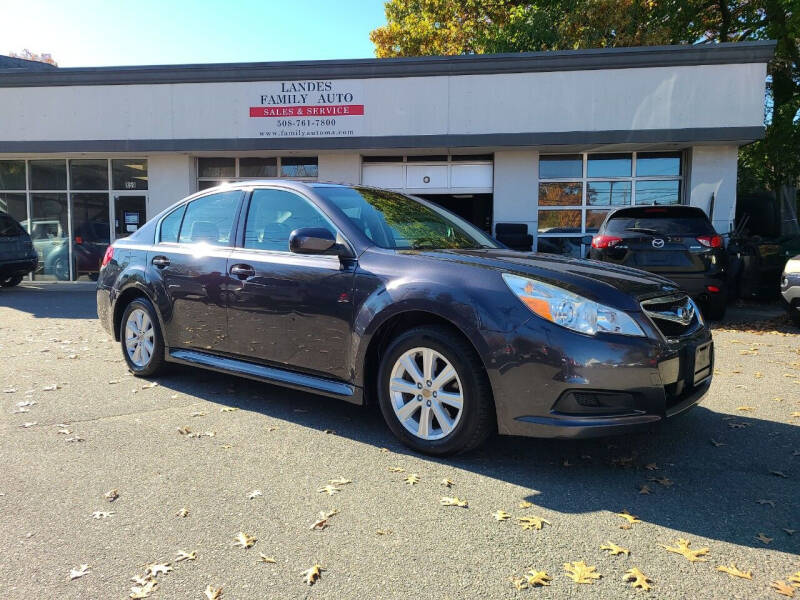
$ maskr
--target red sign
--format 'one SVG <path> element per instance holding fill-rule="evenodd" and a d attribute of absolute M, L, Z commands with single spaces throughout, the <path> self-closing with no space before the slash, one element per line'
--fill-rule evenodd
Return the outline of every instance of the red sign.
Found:
<path fill-rule="evenodd" d="M 285 117 L 308 116 L 341 116 L 364 115 L 364 104 L 352 104 L 350 105 L 320 105 L 298 106 L 262 106 L 250 107 L 250 117 Z"/>

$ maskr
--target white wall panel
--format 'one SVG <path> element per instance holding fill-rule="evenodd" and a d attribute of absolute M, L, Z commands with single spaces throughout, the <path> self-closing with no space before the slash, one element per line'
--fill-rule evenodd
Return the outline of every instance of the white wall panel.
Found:
<path fill-rule="evenodd" d="M 484 165 L 451 164 L 451 187 L 455 189 L 462 188 L 487 188 L 491 189 L 493 185 L 493 168 L 492 164 Z"/>
<path fill-rule="evenodd" d="M 690 167 L 689 198 L 690 204 L 709 212 L 712 194 L 715 197 L 712 222 L 718 233 L 727 233 L 735 219 L 738 151 L 737 146 L 697 146 L 692 148 L 690 155 Z"/>
<path fill-rule="evenodd" d="M 364 185 L 378 187 L 393 189 L 404 189 L 404 164 L 393 164 L 389 165 L 379 164 L 364 164 L 362 172 L 362 182 Z"/>

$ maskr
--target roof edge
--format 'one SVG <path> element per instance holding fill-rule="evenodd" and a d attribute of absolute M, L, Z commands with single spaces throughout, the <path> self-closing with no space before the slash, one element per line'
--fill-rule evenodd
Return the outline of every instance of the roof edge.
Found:
<path fill-rule="evenodd" d="M 771 40 L 748 42 L 665 46 L 650 46 L 478 55 L 409 57 L 400 58 L 270 62 L 62 68 L 33 72 L 20 72 L 0 69 L 0 87 L 31 87 L 87 85 L 121 85 L 321 79 L 409 77 L 611 69 L 728 64 L 768 63 L 774 55 L 775 42 Z"/>

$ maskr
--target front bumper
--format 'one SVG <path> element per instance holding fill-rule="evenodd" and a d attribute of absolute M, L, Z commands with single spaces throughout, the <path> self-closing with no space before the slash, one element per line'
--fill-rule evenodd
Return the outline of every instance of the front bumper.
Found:
<path fill-rule="evenodd" d="M 791 307 L 800 309 L 800 273 L 783 273 L 781 280 L 781 294 L 785 302 Z"/>
<path fill-rule="evenodd" d="M 663 275 L 673 281 L 695 300 L 704 301 L 724 295 L 727 290 L 727 278 L 724 272 L 719 272 L 694 274 L 676 274 L 672 275 L 665 273 Z M 719 290 L 718 292 L 711 292 L 708 288 L 709 285 Z"/>
<path fill-rule="evenodd" d="M 536 318 L 506 337 L 504 346 L 491 357 L 492 367 L 489 371 L 495 398 L 499 434 L 555 438 L 581 438 L 633 432 L 686 411 L 700 402 L 710 386 L 714 362 L 713 344 L 709 330 L 702 326 L 691 335 L 678 341 L 668 341 L 661 337 L 645 316 L 638 314 L 637 319 L 649 337 L 632 337 L 609 335 L 586 336 L 569 331 Z M 590 399 L 579 407 L 574 398 Z"/>

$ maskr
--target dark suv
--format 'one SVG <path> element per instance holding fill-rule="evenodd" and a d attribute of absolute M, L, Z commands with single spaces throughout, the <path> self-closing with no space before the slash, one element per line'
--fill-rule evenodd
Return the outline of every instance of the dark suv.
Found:
<path fill-rule="evenodd" d="M 17 221 L 5 213 L 0 213 L 0 287 L 12 287 L 18 285 L 25 275 L 35 270 L 37 266 L 38 258 L 33 246 L 31 239 L 28 234 Z"/>
<path fill-rule="evenodd" d="M 642 206 L 618 209 L 609 214 L 592 240 L 589 257 L 593 259 L 637 268 L 661 275 L 675 282 L 698 302 L 707 318 L 715 320 L 723 318 L 727 303 L 727 275 L 728 259 L 723 240 L 717 233 L 705 213 L 700 208 L 685 206 Z"/>
<path fill-rule="evenodd" d="M 118 340 L 130 370 L 137 376 L 155 376 L 169 360 L 321 394 L 358 404 L 377 402 L 392 433 L 418 451 L 442 455 L 476 447 L 491 433 L 571 438 L 639 430 L 694 406 L 710 386 L 713 368 L 712 338 L 692 300 L 668 280 L 641 271 L 584 260 L 510 251 L 470 224 L 430 202 L 379 189 L 316 183 L 254 181 L 209 189 L 181 201 L 155 217 L 130 237 L 114 242 L 105 255 L 97 286 L 98 315 L 105 329 Z"/>

